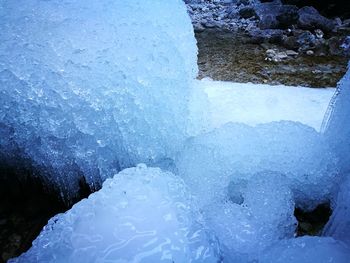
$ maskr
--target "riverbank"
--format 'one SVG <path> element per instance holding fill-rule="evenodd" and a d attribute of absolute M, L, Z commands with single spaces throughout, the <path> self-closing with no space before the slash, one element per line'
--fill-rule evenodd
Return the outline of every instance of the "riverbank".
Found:
<path fill-rule="evenodd" d="M 240 31 L 236 32 L 213 29 L 206 29 L 205 31 L 196 31 L 196 36 L 199 53 L 198 56 L 199 78 L 211 77 L 214 80 L 229 81 L 245 83 L 260 83 L 275 85 L 283 84 L 293 86 L 318 87 L 335 87 L 340 78 L 345 74 L 347 65 L 348 58 L 340 55 L 332 55 L 330 54 L 319 56 L 313 54 L 299 53 L 276 44 L 268 43 L 253 43 L 250 36 L 244 32 Z"/>

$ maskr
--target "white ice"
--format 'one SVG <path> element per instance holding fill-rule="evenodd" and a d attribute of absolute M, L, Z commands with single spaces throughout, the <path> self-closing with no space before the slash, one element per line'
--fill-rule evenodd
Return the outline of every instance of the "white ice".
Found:
<path fill-rule="evenodd" d="M 330 101 L 335 91 L 335 88 L 326 88 L 320 89 L 279 85 L 275 86 L 260 84 L 239 83 L 218 81 L 213 81 L 209 79 L 203 79 L 196 84 L 207 93 L 210 106 L 210 122 L 213 127 L 218 127 L 228 122 L 239 122 L 254 126 L 258 124 L 284 120 L 297 121 L 314 128 L 319 131 L 321 127 L 323 119 Z"/>
<path fill-rule="evenodd" d="M 104 180 L 102 189 L 76 204 L 72 209 L 51 219 L 28 252 L 12 262 L 217 262 L 282 261 L 315 262 L 322 259 L 340 262 L 348 255 L 348 183 L 350 134 L 349 115 L 349 72 L 340 84 L 333 107 L 326 109 L 334 90 L 230 83 L 195 79 L 197 74 L 195 37 L 185 6 L 181 0 L 99 0 L 76 1 L 72 0 L 2 0 L 0 4 L 1 31 L 0 36 L 0 157 L 3 164 L 25 167 L 45 182 L 57 186 L 66 202 L 76 197 L 82 177 L 93 190 L 98 190 Z M 332 237 L 293 239 L 296 223 L 293 213 L 294 206 L 310 209 L 331 199 L 335 212 L 324 234 Z M 148 168 L 143 165 L 123 170 L 140 162 L 165 168 Z M 323 116 L 326 112 L 325 132 L 320 132 Z M 323 252 L 308 256 L 316 250 Z"/>
<path fill-rule="evenodd" d="M 183 181 L 178 177 L 168 172 L 163 172 L 158 168 L 148 168 L 143 164 L 125 170 L 105 181 L 101 190 L 78 203 L 65 214 L 60 214 L 52 218 L 35 241 L 31 249 L 20 257 L 9 262 L 14 263 L 32 263 L 36 262 L 49 263 L 79 263 L 98 262 L 131 263 L 142 262 L 147 263 L 166 262 L 199 262 L 216 263 L 218 259 L 216 241 L 212 240 L 203 223 L 196 206 Z"/>

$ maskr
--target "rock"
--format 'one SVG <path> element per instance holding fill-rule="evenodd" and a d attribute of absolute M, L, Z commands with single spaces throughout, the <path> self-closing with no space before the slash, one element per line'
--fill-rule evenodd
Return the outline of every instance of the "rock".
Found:
<path fill-rule="evenodd" d="M 348 50 L 350 50 L 350 36 L 347 36 L 344 40 L 342 44 L 341 43 L 341 48 L 347 51 Z"/>
<path fill-rule="evenodd" d="M 344 19 L 342 26 L 346 27 L 350 27 L 350 19 L 346 19 L 345 21 Z"/>
<path fill-rule="evenodd" d="M 300 46 L 300 44 L 298 42 L 296 37 L 294 36 L 284 36 L 282 42 L 283 46 L 285 46 L 287 48 L 297 50 Z"/>
<path fill-rule="evenodd" d="M 299 14 L 298 13 L 298 7 L 291 5 L 282 5 L 278 2 L 274 2 L 270 3 L 262 3 L 255 6 L 254 7 L 260 21 L 258 26 L 262 29 L 284 29 L 288 28 L 297 23 Z"/>
<path fill-rule="evenodd" d="M 315 8 L 311 7 L 307 6 L 309 7 L 304 7 L 299 10 L 299 15 L 298 24 L 299 28 L 309 30 L 321 29 L 325 32 L 329 32 L 333 30 L 335 27 L 334 21 L 331 20 L 326 18 L 319 13 Z"/>
<path fill-rule="evenodd" d="M 324 35 L 325 34 L 321 31 L 323 30 L 317 29 L 316 28 L 315 33 L 316 37 L 320 39 L 322 39 Z"/>
<path fill-rule="evenodd" d="M 313 55 L 314 55 L 314 51 L 310 50 L 308 50 L 307 49 L 306 54 L 310 56 Z"/>
<path fill-rule="evenodd" d="M 266 50 L 266 56 L 265 60 L 269 61 L 278 62 L 279 62 L 288 58 L 288 56 L 286 52 L 279 52 L 273 49 L 270 49 Z"/>
<path fill-rule="evenodd" d="M 342 20 L 338 17 L 337 16 L 334 20 L 334 24 L 339 27 L 340 26 L 342 25 Z"/>
<path fill-rule="evenodd" d="M 295 57 L 299 55 L 298 53 L 293 50 L 288 50 L 287 49 L 286 54 L 291 57 Z"/>
<path fill-rule="evenodd" d="M 264 42 L 266 42 L 278 44 L 282 43 L 283 35 L 284 34 L 283 30 L 277 29 L 269 29 L 263 30 L 257 29 L 253 29 L 248 32 L 250 37 L 251 37 L 250 42 L 253 43 L 260 44 Z"/>
<path fill-rule="evenodd" d="M 286 28 L 290 28 L 293 25 L 297 24 L 297 22 L 299 18 L 298 8 L 295 6 L 289 5 L 285 5 L 287 6 L 282 6 L 279 13 L 276 17 L 276 18 L 279 23 L 278 27 L 282 29 Z"/>
<path fill-rule="evenodd" d="M 347 0 L 326 0 L 328 1 L 322 0 L 281 0 L 283 4 L 290 4 L 295 5 L 301 8 L 301 7 L 308 6 L 313 6 L 323 14 L 328 17 L 334 17 L 339 16 L 343 18 L 348 18 L 350 15 L 350 8 L 349 1 Z"/>
<path fill-rule="evenodd" d="M 277 21 L 275 16 L 271 14 L 267 14 L 265 15 L 260 17 L 260 21 L 258 25 L 260 29 L 277 29 L 278 27 L 278 21 Z"/>
<path fill-rule="evenodd" d="M 316 38 L 310 31 L 306 31 L 297 36 L 297 42 L 299 45 L 299 49 L 304 50 L 311 49 L 315 47 L 316 42 Z"/>
<path fill-rule="evenodd" d="M 239 10 L 239 13 L 240 17 L 245 18 L 245 19 L 250 18 L 252 17 L 257 18 L 257 15 L 254 8 L 247 6 L 249 7 L 244 7 Z"/>
<path fill-rule="evenodd" d="M 248 0 L 238 0 L 237 5 L 249 5 L 250 3 L 250 1 Z"/>
<path fill-rule="evenodd" d="M 338 56 L 350 56 L 350 36 L 344 37 L 339 37 L 335 36 L 326 41 L 328 42 L 329 52 L 330 54 Z"/>

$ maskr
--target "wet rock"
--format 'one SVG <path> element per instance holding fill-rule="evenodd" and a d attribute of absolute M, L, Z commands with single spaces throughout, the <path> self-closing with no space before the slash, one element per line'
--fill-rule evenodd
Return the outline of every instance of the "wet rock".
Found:
<path fill-rule="evenodd" d="M 248 18 L 256 18 L 258 17 L 256 13 L 254 8 L 252 7 L 244 7 L 240 9 L 239 12 L 240 17 L 247 19 Z"/>
<path fill-rule="evenodd" d="M 309 49 L 315 47 L 316 41 L 316 37 L 310 31 L 306 31 L 297 36 L 297 43 L 299 44 L 299 48 L 305 49 Z"/>
<path fill-rule="evenodd" d="M 322 0 L 281 0 L 283 4 L 290 4 L 298 6 L 298 7 L 311 6 L 315 7 L 316 9 L 320 11 L 320 13 L 328 17 L 332 17 L 339 16 L 344 18 L 345 17 L 349 17 L 350 13 L 350 2 L 347 0 L 326 0 L 328 1 Z"/>
<path fill-rule="evenodd" d="M 268 49 L 266 52 L 266 56 L 265 60 L 269 61 L 278 62 L 279 62 L 288 58 L 288 57 L 287 53 L 282 51 L 282 52 L 277 51 L 273 49 Z"/>
<path fill-rule="evenodd" d="M 279 24 L 278 23 L 278 27 L 282 29 L 291 27 L 292 25 L 296 24 L 299 18 L 298 8 L 295 6 L 287 5 L 281 7 L 280 12 L 276 17 L 277 20 Z"/>
<path fill-rule="evenodd" d="M 297 37 L 293 36 L 284 36 L 282 41 L 282 45 L 289 49 L 297 50 L 300 46 L 300 45 L 297 40 Z"/>
<path fill-rule="evenodd" d="M 343 37 L 339 37 L 335 36 L 333 37 L 332 37 L 327 41 L 329 49 L 329 53 L 332 55 L 341 56 L 350 57 L 350 36 Z"/>
<path fill-rule="evenodd" d="M 320 39 L 322 39 L 324 36 L 324 32 L 323 34 L 322 30 L 318 29 L 316 29 L 315 32 L 316 37 Z"/>
<path fill-rule="evenodd" d="M 283 5 L 279 2 L 272 2 L 270 3 L 262 3 L 254 6 L 256 12 L 260 21 L 258 26 L 262 29 L 285 29 L 290 27 L 298 21 L 298 9 L 296 6 L 288 5 Z"/>
<path fill-rule="evenodd" d="M 251 30 L 248 32 L 250 37 L 251 37 L 250 42 L 253 43 L 260 44 L 266 42 L 278 44 L 282 43 L 282 40 L 284 36 L 284 31 L 279 29 L 265 29 L 267 30 L 253 29 L 255 30 Z"/>
<path fill-rule="evenodd" d="M 297 57 L 299 54 L 293 50 L 287 50 L 286 53 L 288 56 L 293 57 Z"/>
<path fill-rule="evenodd" d="M 335 55 L 341 55 L 342 51 L 341 49 L 342 41 L 337 37 L 333 37 L 328 40 L 328 42 L 329 50 L 330 54 Z"/>
<path fill-rule="evenodd" d="M 300 29 L 313 30 L 320 29 L 324 31 L 325 32 L 329 32 L 335 29 L 335 25 L 334 21 L 327 18 L 323 16 L 313 7 L 308 6 L 300 9 L 298 13 L 299 13 L 298 25 Z"/>

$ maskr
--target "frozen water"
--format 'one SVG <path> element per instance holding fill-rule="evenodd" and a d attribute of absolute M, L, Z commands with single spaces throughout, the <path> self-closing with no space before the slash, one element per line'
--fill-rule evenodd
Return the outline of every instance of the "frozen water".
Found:
<path fill-rule="evenodd" d="M 332 215 L 329 221 L 324 230 L 324 235 L 333 237 L 347 243 L 350 247 L 350 176 L 345 181 L 341 183 L 340 188 L 338 192 L 337 198 L 335 199 L 334 210 Z"/>
<path fill-rule="evenodd" d="M 331 103 L 329 107 L 329 114 L 325 117 L 323 129 L 329 143 L 338 156 L 340 161 L 340 167 L 343 173 L 350 173 L 350 157 L 349 153 L 350 145 L 350 124 L 349 120 L 350 112 L 350 67 L 348 67 L 348 71 L 338 84 L 337 90 Z"/>
<path fill-rule="evenodd" d="M 242 188 L 238 189 L 235 185 L 231 185 L 229 194 L 231 198 L 213 203 L 203 208 L 203 210 L 209 226 L 214 232 L 222 244 L 223 256 L 225 262 L 238 262 L 256 259 L 267 247 L 283 238 L 288 238 L 293 237 L 295 229 L 296 223 L 294 216 L 294 203 L 292 193 L 283 175 L 271 172 L 266 172 L 263 174 L 255 174 L 247 184 L 238 184 Z M 240 194 L 243 202 L 239 202 L 231 196 Z"/>
<path fill-rule="evenodd" d="M 200 197 L 199 201 L 203 206 L 217 199 L 223 199 L 227 194 L 227 188 L 231 182 L 236 182 L 242 180 L 249 180 L 253 174 L 268 171 L 278 172 L 285 176 L 293 192 L 297 205 L 309 208 L 329 199 L 337 179 L 337 160 L 330 150 L 324 138 L 312 128 L 298 123 L 283 121 L 259 125 L 255 127 L 234 123 L 229 123 L 211 132 L 189 139 L 178 157 L 176 162 L 179 173 L 194 192 Z"/>
<path fill-rule="evenodd" d="M 297 121 L 314 128 L 318 131 L 320 130 L 323 118 L 335 90 L 334 88 L 326 88 L 320 89 L 300 87 L 293 87 L 280 85 L 274 86 L 261 84 L 241 83 L 237 83 L 218 81 L 214 81 L 207 79 L 203 79 L 197 83 L 207 94 L 209 102 L 209 117 L 211 125 L 215 127 L 219 127 L 228 122 L 239 122 L 254 126 L 258 124 L 284 120 Z"/>
<path fill-rule="evenodd" d="M 279 263 L 315 263 L 313 262 L 322 263 L 327 263 L 332 262 L 341 263 L 345 263 L 349 262 L 350 254 L 349 247 L 348 247 L 342 243 L 331 238 L 317 237 L 300 237 L 302 238 L 291 239 L 282 241 L 278 244 L 274 246 L 269 250 L 265 252 L 263 256 L 260 258 L 259 263 L 272 263 L 270 262 Z"/>
<path fill-rule="evenodd" d="M 296 226 L 296 220 L 293 215 L 295 206 L 310 209 L 323 202 L 327 202 L 331 198 L 338 181 L 337 159 L 328 146 L 323 136 L 310 127 L 296 122 L 283 121 L 257 125 L 253 127 L 244 124 L 229 123 L 212 131 L 189 139 L 180 153 L 176 161 L 179 175 L 183 177 L 196 197 L 210 228 L 214 231 L 222 246 L 224 262 L 249 262 L 258 258 L 263 254 L 265 249 L 282 239 L 293 237 Z"/>
<path fill-rule="evenodd" d="M 349 113 L 349 72 L 340 84 L 324 126 L 325 134 L 318 132 L 332 90 L 293 89 L 298 95 L 293 94 L 290 87 L 268 87 L 194 80 L 197 73 L 194 33 L 183 2 L 179 0 L 83 1 L 67 0 L 2 0 L 0 4 L 1 29 L 0 38 L 0 162 L 17 167 L 21 164 L 48 183 L 57 186 L 66 200 L 71 200 L 78 191 L 79 181 L 84 179 L 92 189 L 98 189 L 105 182 L 101 190 L 75 205 L 72 209 L 51 219 L 29 251 L 11 262 L 216 262 L 221 259 L 227 262 L 244 262 L 258 260 L 266 262 L 322 262 L 328 260 L 342 263 L 348 254 L 349 213 L 349 181 L 346 177 L 338 178 L 339 171 L 349 175 L 350 126 L 347 120 Z M 296 221 L 293 214 L 294 206 L 310 209 L 333 198 L 341 179 L 343 183 L 334 202 L 335 211 L 325 233 L 333 237 L 292 239 Z M 117 172 L 140 162 L 172 170 L 176 175 L 142 165 L 122 171 L 112 179 L 106 180 Z"/>
<path fill-rule="evenodd" d="M 0 148 L 3 159 L 12 159 L 14 152 L 21 152 L 22 160 L 31 160 L 31 170 L 35 170 L 46 182 L 60 187 L 62 194 L 68 195 L 68 199 L 77 192 L 79 178 L 83 176 L 92 189 L 98 189 L 103 180 L 123 168 L 142 162 L 153 164 L 173 156 L 186 136 L 189 97 L 193 79 L 197 74 L 195 38 L 185 5 L 181 0 L 164 1 L 160 0 L 102 1 L 19 0 L 15 2 L 5 0 L 0 3 L 1 28 L 0 41 L 0 87 L 1 97 L 0 128 L 3 135 Z"/>
<path fill-rule="evenodd" d="M 195 205 L 182 180 L 178 177 L 168 172 L 163 172 L 157 168 L 148 168 L 144 165 L 139 165 L 135 168 L 125 169 L 113 178 L 105 181 L 101 190 L 78 203 L 65 214 L 60 214 L 51 219 L 39 236 L 33 243 L 33 247 L 26 253 L 10 262 L 21 262 L 25 263 L 40 262 L 84 263 L 89 262 L 191 262 L 217 262 L 215 242 L 211 240 L 202 224 L 201 217 Z"/>
<path fill-rule="evenodd" d="M 350 112 L 350 67 L 346 74 L 338 84 L 337 92 L 330 106 L 330 113 L 325 120 L 325 136 L 336 154 L 340 161 L 339 165 L 341 170 L 342 181 L 339 186 L 336 192 L 333 204 L 333 213 L 325 229 L 324 234 L 329 235 L 335 238 L 343 241 L 350 245 L 350 166 L 350 159 L 349 155 L 350 143 L 350 124 L 349 120 Z"/>

